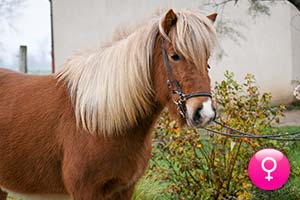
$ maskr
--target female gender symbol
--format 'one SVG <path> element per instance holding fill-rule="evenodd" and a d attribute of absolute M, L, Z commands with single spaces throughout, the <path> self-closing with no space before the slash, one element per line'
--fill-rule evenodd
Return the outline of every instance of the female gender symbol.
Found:
<path fill-rule="evenodd" d="M 248 174 L 250 179 L 254 185 L 261 189 L 266 190 L 273 190 L 278 189 L 284 185 L 288 179 L 290 172 L 290 167 L 289 162 L 286 156 L 281 152 L 275 149 L 264 149 L 255 153 L 252 157 L 249 163 L 248 168 Z M 267 177 L 266 175 L 267 172 Z"/>
<path fill-rule="evenodd" d="M 275 171 L 277 167 L 277 163 L 275 159 L 271 157 L 266 157 L 262 160 L 261 164 L 261 168 L 262 166 L 263 171 L 268 172 L 266 173 L 269 175 L 264 178 L 267 179 L 269 181 L 274 178 L 271 176 L 271 172 Z M 273 168 L 271 169 L 266 169 L 265 166 L 265 162 L 269 160 L 273 162 Z"/>

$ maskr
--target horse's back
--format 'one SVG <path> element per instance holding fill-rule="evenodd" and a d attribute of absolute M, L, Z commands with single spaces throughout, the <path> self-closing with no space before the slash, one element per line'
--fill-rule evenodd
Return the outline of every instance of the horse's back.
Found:
<path fill-rule="evenodd" d="M 22 100 L 21 99 L 20 96 L 24 94 L 21 94 L 27 91 L 22 90 L 22 84 L 24 87 L 24 83 L 26 79 L 24 75 L 10 70 L 0 68 L 0 137 L 7 133 L 8 132 L 3 129 L 7 129 L 10 124 L 13 120 L 13 115 L 17 113 L 16 112 L 18 109 L 18 99 Z"/>
<path fill-rule="evenodd" d="M 31 121 L 40 117 L 49 111 L 49 112 L 53 111 L 56 102 L 55 100 L 59 98 L 56 94 L 56 80 L 52 75 L 46 76 L 39 76 L 29 75 L 23 74 L 9 70 L 4 69 L 0 69 L 0 134 L 5 134 L 3 128 L 9 126 L 10 128 L 12 124 L 23 126 L 27 123 L 33 125 Z M 16 129 L 17 127 L 12 128 Z M 45 109 L 47 110 L 40 110 Z"/>
<path fill-rule="evenodd" d="M 60 192 L 64 190 L 61 175 L 61 158 L 56 130 L 61 123 L 60 117 L 62 116 L 63 108 L 66 107 L 66 96 L 63 89 L 59 88 L 57 81 L 54 76 L 50 75 L 46 76 L 36 76 L 23 74 L 4 69 L 0 69 L 0 186 L 12 191 L 19 192 L 41 191 L 46 192 L 50 187 L 55 192 Z"/>

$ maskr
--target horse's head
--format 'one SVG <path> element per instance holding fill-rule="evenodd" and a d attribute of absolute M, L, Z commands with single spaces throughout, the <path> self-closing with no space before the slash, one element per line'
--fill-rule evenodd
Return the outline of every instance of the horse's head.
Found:
<path fill-rule="evenodd" d="M 217 14 L 213 14 L 206 17 L 196 12 L 190 11 L 185 11 L 176 13 L 170 9 L 161 19 L 159 24 L 160 28 L 160 34 L 158 38 L 154 54 L 154 62 L 158 68 L 155 72 L 158 79 L 153 83 L 156 91 L 157 97 L 162 104 L 166 105 L 172 118 L 177 118 L 180 125 L 187 124 L 192 127 L 202 127 L 206 125 L 214 118 L 216 114 L 211 97 L 211 87 L 209 73 L 208 59 L 213 48 L 216 44 L 216 33 L 213 24 Z"/>

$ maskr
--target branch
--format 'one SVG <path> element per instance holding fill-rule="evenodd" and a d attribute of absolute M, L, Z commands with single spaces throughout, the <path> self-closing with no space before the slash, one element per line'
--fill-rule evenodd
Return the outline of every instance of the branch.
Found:
<path fill-rule="evenodd" d="M 224 1 L 219 3 L 215 3 L 216 6 L 219 6 L 224 5 L 230 2 L 234 2 L 235 5 L 238 1 L 239 0 L 226 0 Z"/>
<path fill-rule="evenodd" d="M 269 1 L 270 2 L 287 1 L 291 3 L 293 5 L 300 11 L 300 0 L 251 0 L 252 3 L 257 2 L 265 2 Z M 225 0 L 219 3 L 214 3 L 216 7 L 224 5 L 230 2 L 234 2 L 233 1 L 235 2 L 235 6 L 238 2 L 239 1 L 241 0 Z"/>
<path fill-rule="evenodd" d="M 287 0 L 298 9 L 299 12 L 300 10 L 300 0 Z"/>

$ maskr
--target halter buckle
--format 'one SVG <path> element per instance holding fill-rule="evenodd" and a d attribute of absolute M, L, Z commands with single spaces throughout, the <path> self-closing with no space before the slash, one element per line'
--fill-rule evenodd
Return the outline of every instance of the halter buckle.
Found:
<path fill-rule="evenodd" d="M 167 84 L 168 88 L 171 88 L 171 84 L 170 80 L 167 80 Z"/>

